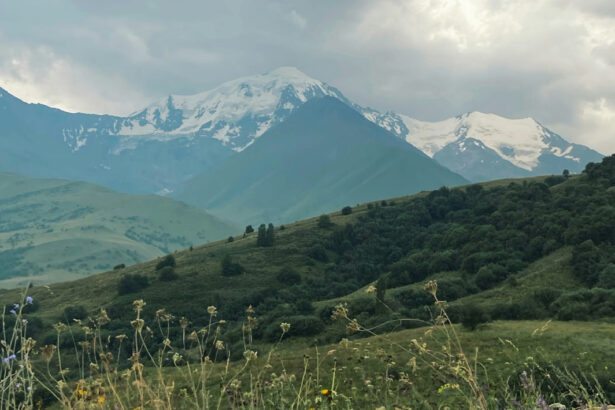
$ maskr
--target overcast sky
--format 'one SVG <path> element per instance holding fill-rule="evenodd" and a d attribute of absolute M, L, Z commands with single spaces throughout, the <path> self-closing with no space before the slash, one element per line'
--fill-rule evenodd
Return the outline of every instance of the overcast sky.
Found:
<path fill-rule="evenodd" d="M 167 94 L 189 94 L 207 90 L 226 80 L 267 71 L 283 65 L 295 66 L 307 74 L 337 87 L 353 101 L 385 111 L 391 110 L 424 120 L 436 120 L 475 110 L 513 117 L 533 117 L 571 141 L 586 144 L 605 153 L 615 152 L 615 0 L 606 0 L 278 0 L 169 1 L 121 0 L 0 0 L 0 86 L 28 102 L 39 102 L 71 111 L 128 114 Z"/>

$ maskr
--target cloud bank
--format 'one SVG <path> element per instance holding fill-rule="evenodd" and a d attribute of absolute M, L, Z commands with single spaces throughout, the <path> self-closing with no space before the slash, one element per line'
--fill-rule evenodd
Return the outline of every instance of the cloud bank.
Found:
<path fill-rule="evenodd" d="M 475 110 L 513 117 L 531 116 L 572 141 L 586 144 L 607 154 L 615 151 L 615 3 L 609 0 L 417 0 L 264 1 L 232 0 L 221 2 L 198 1 L 106 2 L 59 0 L 55 2 L 3 2 L 0 6 L 0 85 L 21 98 L 74 111 L 128 114 L 169 93 L 197 93 L 239 76 L 263 72 L 282 65 L 292 65 L 341 89 L 351 100 L 382 110 L 392 110 L 424 120 L 435 120 Z"/>

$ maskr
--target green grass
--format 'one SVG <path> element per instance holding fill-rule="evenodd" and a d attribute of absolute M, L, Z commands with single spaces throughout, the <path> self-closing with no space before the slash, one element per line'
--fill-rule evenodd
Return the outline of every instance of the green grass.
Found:
<path fill-rule="evenodd" d="M 167 252 L 220 238 L 240 230 L 235 225 L 218 219 L 202 211 L 177 201 L 153 195 L 135 195 L 121 194 L 89 183 L 27 178 L 12 174 L 0 173 L 0 263 L 4 269 L 0 273 L 0 288 L 23 286 L 29 281 L 36 283 L 48 283 L 70 280 L 109 269 L 117 264 L 132 264 L 155 258 Z"/>

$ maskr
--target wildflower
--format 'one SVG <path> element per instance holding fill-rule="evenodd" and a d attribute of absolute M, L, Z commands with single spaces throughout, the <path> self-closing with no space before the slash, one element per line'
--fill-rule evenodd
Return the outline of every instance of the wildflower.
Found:
<path fill-rule="evenodd" d="M 4 359 L 3 357 L 3 361 L 5 364 L 9 364 L 10 360 L 8 357 L 5 357 Z"/>
<path fill-rule="evenodd" d="M 15 354 L 11 354 L 8 358 L 10 359 L 8 360 L 14 360 L 16 359 L 16 355 Z"/>
<path fill-rule="evenodd" d="M 377 289 L 376 288 L 374 285 L 369 285 L 371 286 L 368 286 L 365 292 L 368 294 L 375 293 Z"/>
<path fill-rule="evenodd" d="M 20 306 L 19 304 L 14 304 L 13 307 L 15 310 L 18 310 Z"/>
<path fill-rule="evenodd" d="M 246 309 L 246 314 L 254 314 L 255 312 L 255 311 L 252 305 L 248 305 L 250 306 Z"/>
<path fill-rule="evenodd" d="M 536 400 L 536 406 L 542 410 L 548 410 L 549 408 L 549 406 L 545 400 L 542 396 L 539 396 Z"/>
<path fill-rule="evenodd" d="M 324 396 L 328 396 L 330 394 L 330 390 L 326 389 L 322 389 L 324 390 L 321 390 L 321 394 Z"/>
<path fill-rule="evenodd" d="M 357 320 L 356 319 L 352 319 L 347 325 L 347 331 L 350 335 L 351 334 L 361 331 L 361 327 Z"/>
<path fill-rule="evenodd" d="M 99 396 L 97 400 L 98 403 L 101 404 L 105 403 L 106 400 L 104 396 Z"/>
<path fill-rule="evenodd" d="M 225 349 L 224 348 L 224 342 L 220 340 L 217 340 L 215 344 L 216 348 L 216 349 L 221 350 Z"/>
<path fill-rule="evenodd" d="M 133 301 L 133 307 L 135 311 L 135 312 L 140 313 L 143 309 L 146 304 L 147 303 L 142 300 L 137 300 Z"/>
<path fill-rule="evenodd" d="M 435 298 L 436 297 L 437 289 L 437 281 L 433 280 L 430 280 L 425 284 L 424 289 L 429 293 Z"/>
<path fill-rule="evenodd" d="M 14 315 L 16 315 L 16 311 L 13 309 L 12 309 L 8 312 Z"/>
<path fill-rule="evenodd" d="M 284 322 L 280 324 L 281 330 L 282 328 L 283 333 L 287 333 L 290 329 L 291 325 L 292 324 Z"/>
<path fill-rule="evenodd" d="M 31 296 L 27 296 L 25 300 L 26 303 L 31 305 L 33 302 L 33 298 Z"/>
<path fill-rule="evenodd" d="M 524 389 L 528 391 L 532 391 L 534 389 L 534 385 L 533 383 L 528 376 L 526 371 L 524 371 L 520 374 L 520 378 L 522 382 Z"/>
<path fill-rule="evenodd" d="M 248 361 L 255 360 L 257 357 L 257 352 L 250 350 L 246 350 L 243 355 L 247 362 Z"/>
<path fill-rule="evenodd" d="M 216 307 L 212 305 L 213 306 L 208 306 L 207 311 L 208 312 L 210 316 L 216 316 L 217 312 L 217 311 Z"/>
<path fill-rule="evenodd" d="M 144 320 L 142 319 L 137 319 L 130 322 L 133 328 L 138 329 L 136 330 L 141 331 L 144 325 Z"/>
<path fill-rule="evenodd" d="M 346 304 L 339 303 L 335 308 L 331 316 L 331 319 L 334 320 L 339 319 L 343 319 L 348 317 L 348 310 Z"/>

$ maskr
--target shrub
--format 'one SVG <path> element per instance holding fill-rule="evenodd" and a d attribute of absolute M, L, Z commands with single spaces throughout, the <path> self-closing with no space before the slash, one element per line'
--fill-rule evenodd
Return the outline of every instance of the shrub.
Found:
<path fill-rule="evenodd" d="M 69 306 L 64 309 L 62 318 L 70 322 L 74 319 L 81 320 L 86 319 L 88 315 L 86 308 L 80 305 L 78 306 Z"/>
<path fill-rule="evenodd" d="M 237 276 L 243 274 L 245 271 L 244 267 L 238 263 L 232 261 L 231 257 L 226 254 L 221 262 L 221 272 L 222 276 Z"/>
<path fill-rule="evenodd" d="M 467 329 L 473 331 L 480 325 L 489 321 L 489 318 L 486 312 L 481 308 L 475 305 L 466 305 L 461 308 L 460 314 L 462 326 Z"/>
<path fill-rule="evenodd" d="M 178 276 L 173 267 L 169 266 L 166 266 L 159 271 L 159 279 L 163 281 L 171 281 L 175 280 L 179 277 Z"/>
<path fill-rule="evenodd" d="M 125 268 L 126 266 L 126 265 L 122 263 L 123 264 L 119 264 L 113 267 L 113 270 L 120 270 Z"/>
<path fill-rule="evenodd" d="M 163 268 L 168 266 L 170 267 L 174 267 L 176 266 L 176 262 L 174 257 L 172 254 L 168 254 L 170 255 L 165 256 L 162 260 L 158 262 L 156 266 L 156 270 L 159 270 Z"/>
<path fill-rule="evenodd" d="M 275 278 L 281 283 L 288 286 L 296 285 L 301 283 L 301 275 L 291 268 L 283 268 Z"/>
<path fill-rule="evenodd" d="M 323 229 L 327 229 L 334 225 L 333 224 L 331 221 L 329 216 L 325 214 L 324 214 L 320 216 L 318 222 L 318 227 Z"/>
<path fill-rule="evenodd" d="M 328 257 L 325 249 L 323 245 L 319 244 L 315 244 L 309 249 L 308 254 L 309 257 L 315 260 L 323 262 L 327 262 L 328 261 Z"/>
<path fill-rule="evenodd" d="M 342 215 L 350 215 L 352 212 L 352 208 L 349 206 L 344 206 L 341 211 Z"/>
<path fill-rule="evenodd" d="M 609 264 L 600 272 L 598 281 L 597 286 L 606 289 L 615 289 L 615 264 Z"/>
<path fill-rule="evenodd" d="M 138 274 L 130 274 L 123 276 L 118 285 L 118 294 L 121 295 L 137 292 L 149 286 L 149 282 L 146 277 Z"/>
<path fill-rule="evenodd" d="M 234 240 L 233 236 L 229 236 L 227 240 L 228 243 L 230 243 L 234 241 Z"/>
<path fill-rule="evenodd" d="M 248 234 L 254 232 L 254 227 L 253 229 L 252 225 L 247 225 L 245 229 L 245 234 Z"/>

